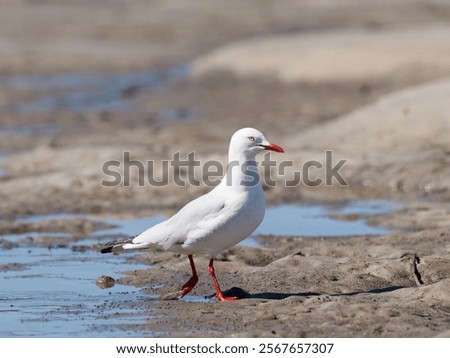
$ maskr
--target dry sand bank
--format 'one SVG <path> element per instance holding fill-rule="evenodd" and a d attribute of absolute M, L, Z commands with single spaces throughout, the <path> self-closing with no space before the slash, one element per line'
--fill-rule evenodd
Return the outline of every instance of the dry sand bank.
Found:
<path fill-rule="evenodd" d="M 308 82 L 372 81 L 381 78 L 429 78 L 450 73 L 450 65 L 446 60 L 450 53 L 450 45 L 447 39 L 450 35 L 450 26 L 429 26 L 410 28 L 399 28 L 350 30 L 295 34 L 263 37 L 244 40 L 221 47 L 197 59 L 193 64 L 193 76 L 204 76 L 211 72 L 228 71 L 238 76 L 251 77 L 273 77 L 285 82 L 303 81 Z"/>
<path fill-rule="evenodd" d="M 171 65 L 188 60 L 219 45 L 244 37 L 264 34 L 289 32 L 313 29 L 348 27 L 380 27 L 411 23 L 416 24 L 445 21 L 450 11 L 448 3 L 437 0 L 430 1 L 420 0 L 378 1 L 367 0 L 355 2 L 346 0 L 309 1 L 285 0 L 276 3 L 267 0 L 237 1 L 208 1 L 192 0 L 188 3 L 175 0 L 153 1 L 138 0 L 96 1 L 59 1 L 48 0 L 39 2 L 13 1 L 3 1 L 0 7 L 0 73 L 43 73 L 86 71 L 126 71 Z"/>

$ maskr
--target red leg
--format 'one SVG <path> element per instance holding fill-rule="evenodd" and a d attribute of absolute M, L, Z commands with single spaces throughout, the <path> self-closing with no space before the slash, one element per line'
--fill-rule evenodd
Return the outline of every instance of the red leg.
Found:
<path fill-rule="evenodd" d="M 192 275 L 190 279 L 182 286 L 181 293 L 181 297 L 183 297 L 188 293 L 194 288 L 198 281 L 198 278 L 195 266 L 192 255 L 188 255 L 192 271 Z"/>
<path fill-rule="evenodd" d="M 209 274 L 211 275 L 216 292 L 216 297 L 217 297 L 219 301 L 232 301 L 236 300 L 236 297 L 225 297 L 223 293 L 220 288 L 219 284 L 215 275 L 215 273 L 213 265 L 213 259 L 211 258 L 209 263 L 208 270 Z"/>

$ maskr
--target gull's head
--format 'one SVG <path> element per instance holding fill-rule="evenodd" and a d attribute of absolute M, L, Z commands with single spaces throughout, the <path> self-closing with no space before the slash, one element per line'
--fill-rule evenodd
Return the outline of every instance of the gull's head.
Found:
<path fill-rule="evenodd" d="M 266 150 L 269 150 L 281 153 L 284 153 L 284 149 L 279 146 L 268 141 L 261 132 L 253 128 L 244 128 L 237 131 L 232 137 L 230 143 L 230 151 L 242 153 L 247 154 L 255 155 Z"/>

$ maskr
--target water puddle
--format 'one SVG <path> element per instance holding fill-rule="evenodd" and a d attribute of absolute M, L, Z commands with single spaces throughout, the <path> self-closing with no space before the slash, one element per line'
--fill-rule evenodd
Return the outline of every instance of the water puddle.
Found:
<path fill-rule="evenodd" d="M 131 335 L 148 336 L 149 332 L 132 332 L 121 328 L 126 324 L 145 324 L 145 312 L 138 302 L 148 299 L 146 295 L 134 287 L 118 284 L 104 291 L 96 286 L 96 279 L 103 275 L 113 275 L 116 279 L 121 277 L 125 271 L 145 269 L 149 266 L 129 262 L 129 255 L 114 256 L 108 255 L 101 255 L 95 250 L 76 250 L 78 241 L 73 242 L 73 235 L 66 232 L 40 231 L 35 232 L 11 233 L 0 235 L 0 271 L 0 314 L 2 318 L 0 329 L 0 337 L 113 337 Z M 29 225 L 62 220 L 79 220 L 88 216 L 53 214 L 55 215 L 32 216 L 20 219 L 15 222 Z M 52 240 L 56 238 L 64 239 L 65 244 L 57 245 L 46 244 L 34 240 L 43 237 Z M 98 230 L 99 236 L 82 241 L 96 243 L 102 238 L 103 230 Z M 125 224 L 123 230 L 112 229 L 104 232 L 113 235 L 120 231 L 126 232 L 128 228 Z"/>
<path fill-rule="evenodd" d="M 116 279 L 128 271 L 148 268 L 148 266 L 130 263 L 130 257 L 133 253 L 116 256 L 99 254 L 97 250 L 100 244 L 119 237 L 135 235 L 165 219 L 164 215 L 132 219 L 116 219 L 79 215 L 51 214 L 53 215 L 32 216 L 16 219 L 15 224 L 30 226 L 29 232 L 19 233 L 6 232 L 0 236 L 0 314 L 2 318 L 0 337 L 113 337 L 131 335 L 150 336 L 152 332 L 128 330 L 123 326 L 131 324 L 144 324 L 148 316 L 142 307 L 142 301 L 152 299 L 149 295 L 133 287 L 117 284 L 107 289 L 100 289 L 96 284 L 96 279 L 104 275 L 112 276 Z M 388 233 L 387 229 L 369 226 L 366 221 L 369 216 L 392 212 L 400 207 L 398 203 L 387 201 L 358 201 L 339 206 L 317 205 L 283 205 L 267 209 L 265 219 L 254 235 L 243 241 L 242 246 L 260 247 L 259 235 L 307 236 L 323 237 L 357 235 L 378 235 Z M 73 220 L 83 220 L 104 224 L 91 234 L 76 238 L 66 231 L 57 232 L 50 230 L 49 222 L 69 222 Z M 188 295 L 182 299 L 189 302 L 210 302 L 210 298 Z M 62 239 L 64 244 L 47 245 L 36 240 L 43 237 L 49 240 Z M 353 220 L 340 220 L 339 215 L 351 215 Z M 79 246 L 87 247 L 80 251 Z"/>
<path fill-rule="evenodd" d="M 53 124 L 27 124 L 22 126 L 14 127 L 0 127 L 0 134 L 7 136 L 24 136 L 28 137 L 33 136 L 39 136 L 54 135 L 58 134 L 60 129 L 57 125 Z"/>
<path fill-rule="evenodd" d="M 121 336 L 131 334 L 121 328 L 120 324 L 144 323 L 143 309 L 139 307 L 139 301 L 145 299 L 145 295 L 130 286 L 117 285 L 107 290 L 101 290 L 95 284 L 95 277 L 107 272 L 116 273 L 120 270 L 143 269 L 142 265 L 126 264 L 116 257 L 104 258 L 93 252 L 85 252 L 81 255 L 73 252 L 69 249 L 60 248 L 49 251 L 42 248 L 22 248 L 13 250 L 15 258 L 27 257 L 25 270 L 1 272 L 0 311 L 2 322 L 0 329 L 0 337 L 108 337 Z M 0 251 L 0 261 L 12 259 L 7 251 Z"/>
<path fill-rule="evenodd" d="M 129 334 L 120 328 L 121 324 L 144 323 L 143 312 L 137 303 L 146 296 L 131 286 L 117 285 L 107 290 L 100 290 L 95 283 L 96 278 L 105 274 L 120 276 L 123 271 L 148 268 L 144 265 L 130 264 L 125 257 L 101 256 L 95 251 L 87 251 L 79 252 L 73 249 L 70 244 L 51 247 L 35 245 L 31 241 L 0 251 L 0 314 L 2 318 L 0 329 L 0 337 L 110 337 Z M 46 236 L 70 237 L 67 233 L 26 233 L 2 235 L 3 240 L 14 241 L 21 237 Z M 8 269 L 12 262 L 12 268 Z"/>
<path fill-rule="evenodd" d="M 133 99 L 137 98 L 141 93 L 160 89 L 175 81 L 185 78 L 189 68 L 189 64 L 183 64 L 167 70 L 158 72 L 152 71 L 145 71 L 126 73 L 93 73 L 89 74 L 79 73 L 48 75 L 24 75 L 4 76 L 0 77 L 0 86 L 8 90 L 23 91 L 34 91 L 38 93 L 37 98 L 17 103 L 0 106 L 0 111 L 5 110 L 24 115 L 32 113 L 44 113 L 64 110 L 68 110 L 75 113 L 98 112 L 106 111 L 111 112 L 126 111 L 134 104 Z"/>
<path fill-rule="evenodd" d="M 6 171 L 2 168 L 2 163 L 7 157 L 7 155 L 3 153 L 0 152 L 0 177 L 4 176 L 6 175 Z"/>
<path fill-rule="evenodd" d="M 386 228 L 370 226 L 366 223 L 369 216 L 390 213 L 400 208 L 400 204 L 390 201 L 383 201 L 356 201 L 341 205 L 297 205 L 293 204 L 283 205 L 267 209 L 265 217 L 262 223 L 254 234 L 267 235 L 290 236 L 335 237 L 344 236 L 369 235 L 379 235 L 386 234 L 390 231 Z M 353 220 L 340 220 L 333 216 L 353 216 Z"/>

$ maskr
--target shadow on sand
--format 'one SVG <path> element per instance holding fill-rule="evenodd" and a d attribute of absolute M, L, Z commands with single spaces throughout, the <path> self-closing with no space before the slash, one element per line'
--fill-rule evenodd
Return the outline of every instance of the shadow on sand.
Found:
<path fill-rule="evenodd" d="M 335 294 L 313 292 L 309 291 L 308 292 L 288 293 L 268 292 L 254 293 L 250 293 L 238 287 L 234 287 L 224 292 L 225 296 L 233 296 L 239 299 L 254 299 L 277 300 L 281 300 L 290 297 L 301 297 L 324 296 L 353 296 L 361 294 L 378 294 L 390 292 L 400 289 L 404 288 L 406 286 L 389 286 L 382 288 L 378 288 L 366 291 L 358 291 L 343 293 L 333 293 Z M 216 295 L 212 295 L 207 297 L 210 298 L 214 297 Z"/>

